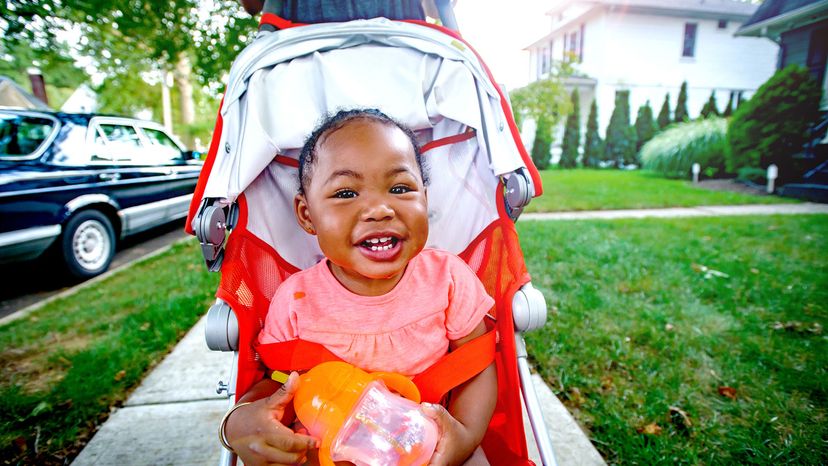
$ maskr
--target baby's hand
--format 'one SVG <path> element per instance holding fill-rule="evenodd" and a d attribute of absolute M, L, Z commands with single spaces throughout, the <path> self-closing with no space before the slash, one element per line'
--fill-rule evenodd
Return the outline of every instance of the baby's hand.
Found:
<path fill-rule="evenodd" d="M 438 425 L 441 434 L 434 452 L 428 466 L 443 466 L 461 464 L 474 450 L 477 445 L 470 445 L 470 436 L 465 426 L 458 421 L 442 406 L 438 404 L 422 403 L 422 410 L 426 415 L 434 420 Z"/>
<path fill-rule="evenodd" d="M 238 408 L 228 420 L 226 430 L 229 443 L 245 465 L 251 466 L 263 464 L 295 464 L 304 462 L 308 449 L 319 447 L 317 440 L 309 436 L 296 433 L 282 423 L 286 408 L 291 403 L 298 386 L 298 374 L 292 373 L 285 384 L 270 396 Z"/>

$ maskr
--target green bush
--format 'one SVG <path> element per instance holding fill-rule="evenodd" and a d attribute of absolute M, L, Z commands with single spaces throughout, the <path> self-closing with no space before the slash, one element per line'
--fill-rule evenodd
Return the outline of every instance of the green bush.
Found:
<path fill-rule="evenodd" d="M 583 167 L 596 167 L 601 159 L 603 152 L 603 142 L 598 132 L 597 111 L 597 103 L 593 99 L 587 121 L 584 146 Z"/>
<path fill-rule="evenodd" d="M 796 65 L 791 65 L 777 72 L 765 83 L 760 87 L 752 98 L 738 107 L 730 122 L 727 135 L 728 147 L 726 166 L 728 172 L 735 173 L 742 167 L 765 168 L 772 164 L 778 165 L 780 178 L 789 179 L 796 176 L 799 170 L 793 156 L 802 150 L 803 145 L 806 141 L 808 125 L 816 120 L 821 93 L 819 86 L 811 77 L 806 68 Z"/>
<path fill-rule="evenodd" d="M 726 145 L 727 119 L 714 117 L 709 119 L 677 124 L 658 134 L 642 147 L 640 154 L 644 168 L 654 171 L 671 178 L 686 178 L 690 176 L 692 163 L 699 163 L 703 174 L 708 177 L 720 176 L 724 171 Z"/>
<path fill-rule="evenodd" d="M 767 183 L 767 171 L 759 168 L 748 167 L 744 167 L 738 170 L 737 179 L 744 181 L 749 181 L 758 184 L 763 185 Z"/>
<path fill-rule="evenodd" d="M 537 123 L 534 142 L 531 153 L 531 157 L 537 169 L 542 170 L 548 168 L 550 161 L 550 154 L 552 142 L 551 125 L 549 121 L 544 118 L 540 118 Z"/>
<path fill-rule="evenodd" d="M 630 92 L 627 90 L 617 90 L 615 100 L 615 107 L 611 115 L 610 122 L 606 132 L 606 137 L 604 147 L 604 160 L 611 162 L 618 166 L 636 163 L 636 150 L 637 134 L 634 126 L 631 125 L 629 99 Z"/>
<path fill-rule="evenodd" d="M 559 164 L 560 168 L 573 168 L 577 167 L 577 161 L 579 153 L 580 139 L 580 101 L 578 89 L 576 87 L 572 92 L 571 97 L 572 109 L 566 120 L 565 130 L 562 145 L 562 152 Z"/>

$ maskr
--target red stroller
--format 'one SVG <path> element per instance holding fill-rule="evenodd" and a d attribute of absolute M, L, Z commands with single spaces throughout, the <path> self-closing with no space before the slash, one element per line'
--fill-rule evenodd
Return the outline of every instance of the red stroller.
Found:
<path fill-rule="evenodd" d="M 314 264 L 322 257 L 314 238 L 303 231 L 293 219 L 292 202 L 298 186 L 296 173 L 298 150 L 321 117 L 340 108 L 376 107 L 415 130 L 429 168 L 429 246 L 455 252 L 471 266 L 496 302 L 494 329 L 498 339 L 494 356 L 498 374 L 498 403 L 482 445 L 492 465 L 530 464 L 521 414 L 520 387 L 544 464 L 554 464 L 554 457 L 530 376 L 521 332 L 542 326 L 547 315 L 543 295 L 531 286 L 514 225 L 523 207 L 541 192 L 540 178 L 521 142 L 507 100 L 473 50 L 453 31 L 419 21 L 390 21 L 383 18 L 297 27 L 259 34 L 234 62 L 209 151 L 189 212 L 188 231 L 198 236 L 209 269 L 222 272 L 216 303 L 208 312 L 207 341 L 212 350 L 237 351 L 237 369 L 228 385 L 219 385 L 236 399 L 265 374 L 265 367 L 253 346 L 275 290 L 291 274 Z M 266 13 L 263 22 L 279 20 Z M 222 462 L 235 461 L 227 451 Z"/>

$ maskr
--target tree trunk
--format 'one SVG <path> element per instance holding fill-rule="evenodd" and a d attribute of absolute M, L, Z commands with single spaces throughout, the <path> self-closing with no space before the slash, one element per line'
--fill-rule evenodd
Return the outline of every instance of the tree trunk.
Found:
<path fill-rule="evenodd" d="M 193 124 L 195 120 L 195 106 L 193 94 L 192 75 L 192 63 L 186 53 L 180 53 L 174 74 L 176 86 L 178 87 L 179 94 L 180 116 L 183 127 L 179 135 L 188 147 L 192 147 L 193 143 L 193 139 L 188 127 Z"/>
<path fill-rule="evenodd" d="M 164 71 L 161 71 L 162 79 L 161 78 L 162 100 L 162 112 L 163 124 L 167 130 L 171 133 L 173 132 L 173 125 L 171 104 L 170 91 L 170 87 L 171 81 L 168 72 Z"/>

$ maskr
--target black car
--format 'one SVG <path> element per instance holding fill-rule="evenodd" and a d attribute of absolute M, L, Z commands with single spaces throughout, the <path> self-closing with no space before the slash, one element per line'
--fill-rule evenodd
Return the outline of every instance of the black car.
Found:
<path fill-rule="evenodd" d="M 108 268 L 115 252 L 116 240 L 185 216 L 202 164 L 194 152 L 186 150 L 158 124 L 134 119 L 102 115 L 31 111 L 0 108 L 0 247 L 0 263 L 33 259 L 52 249 L 74 276 L 85 278 L 100 274 Z"/>

